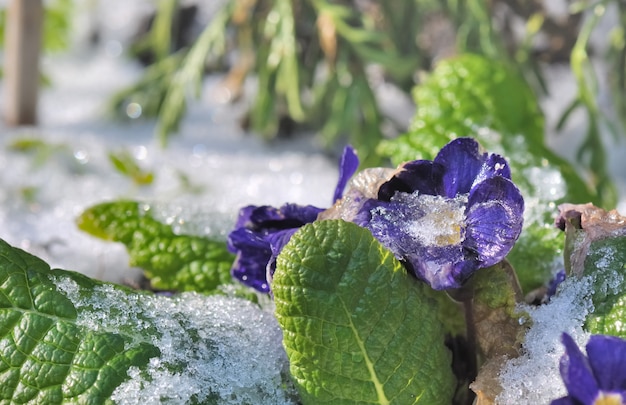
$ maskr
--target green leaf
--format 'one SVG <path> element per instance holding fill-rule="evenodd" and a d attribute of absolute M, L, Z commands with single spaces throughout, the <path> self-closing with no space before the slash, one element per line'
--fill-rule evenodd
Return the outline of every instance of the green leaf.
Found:
<path fill-rule="evenodd" d="M 53 404 L 65 402 L 88 403 L 104 403 L 118 385 L 128 379 L 127 371 L 131 366 L 140 367 L 146 365 L 150 358 L 160 355 L 159 349 L 134 333 L 116 333 L 105 331 L 89 330 L 79 324 L 79 313 L 71 301 L 55 287 L 54 281 L 63 278 L 70 278 L 86 289 L 96 284 L 80 274 L 57 270 L 51 271 L 46 263 L 0 240 L 0 401 L 9 401 L 13 403 L 40 403 Z"/>
<path fill-rule="evenodd" d="M 450 353 L 444 345 L 444 330 L 438 319 L 436 302 L 428 297 L 428 287 L 412 278 L 390 252 L 382 247 L 366 229 L 344 221 L 328 220 L 306 225 L 295 234 L 278 257 L 272 287 L 275 298 L 277 319 L 283 330 L 283 340 L 290 362 L 290 370 L 301 395 L 303 404 L 344 403 L 407 404 L 450 404 L 456 382 L 452 374 Z"/>
<path fill-rule="evenodd" d="M 594 274 L 592 299 L 594 306 L 594 312 L 587 318 L 586 329 L 590 332 L 596 334 L 605 334 L 618 336 L 626 339 L 626 236 L 620 236 L 596 241 L 591 244 L 588 255 L 585 261 L 585 274 Z"/>
<path fill-rule="evenodd" d="M 132 180 L 136 185 L 143 186 L 152 184 L 154 178 L 154 174 L 141 168 L 135 159 L 128 150 L 122 150 L 115 153 L 111 152 L 107 155 L 110 161 L 118 172 Z"/>
<path fill-rule="evenodd" d="M 99 204 L 88 209 L 80 215 L 77 222 L 80 229 L 94 236 L 107 240 L 124 243 L 130 255 L 130 264 L 144 269 L 154 288 L 164 290 L 191 291 L 210 293 L 218 291 L 220 285 L 233 283 L 229 270 L 235 258 L 228 251 L 224 242 L 193 235 L 177 235 L 170 226 L 161 223 L 152 216 L 148 205 L 130 201 L 118 201 Z"/>
<path fill-rule="evenodd" d="M 24 403 L 45 404 L 78 403 L 93 404 L 134 403 L 219 404 L 296 404 L 295 392 L 286 375 L 287 360 L 280 342 L 281 333 L 275 319 L 256 305 L 246 300 L 215 295 L 203 296 L 193 293 L 185 293 L 171 297 L 150 294 L 90 279 L 78 273 L 50 268 L 46 263 L 0 240 L 0 403 L 20 404 Z"/>
<path fill-rule="evenodd" d="M 474 137 L 489 151 L 505 156 L 511 167 L 512 179 L 519 187 L 525 199 L 526 206 L 524 230 L 509 259 L 517 272 L 524 292 L 539 287 L 549 279 L 559 262 L 563 247 L 563 239 L 552 225 L 557 205 L 564 202 L 581 203 L 596 202 L 600 199 L 581 179 L 571 165 L 550 151 L 543 143 L 544 119 L 532 90 L 516 72 L 493 60 L 476 55 L 466 54 L 455 58 L 442 61 L 422 85 L 415 88 L 414 97 L 418 107 L 408 133 L 393 140 L 383 141 L 378 149 L 380 153 L 391 158 L 396 163 L 417 159 L 432 159 L 445 144 L 458 137 Z"/>
<path fill-rule="evenodd" d="M 559 223 L 564 227 L 566 240 L 565 267 L 568 277 L 583 278 L 582 282 L 591 286 L 587 297 L 591 304 L 591 313 L 587 316 L 585 327 L 590 333 L 615 335 L 626 339 L 626 217 L 622 216 L 615 210 L 607 212 L 590 204 L 578 205 L 566 204 L 560 207 Z"/>

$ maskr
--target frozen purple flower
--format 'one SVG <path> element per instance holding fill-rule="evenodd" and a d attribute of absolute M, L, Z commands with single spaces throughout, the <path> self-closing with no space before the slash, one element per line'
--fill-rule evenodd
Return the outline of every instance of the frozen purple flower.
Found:
<path fill-rule="evenodd" d="M 458 138 L 445 145 L 433 161 L 419 160 L 406 163 L 387 181 L 380 186 L 377 197 L 363 201 L 353 221 L 365 227 L 418 277 L 437 290 L 459 288 L 477 269 L 493 265 L 504 259 L 515 243 L 522 229 L 524 204 L 522 195 L 510 179 L 510 169 L 504 158 L 498 155 L 484 152 L 476 141 L 470 138 Z"/>
<path fill-rule="evenodd" d="M 595 335 L 591 336 L 586 346 L 587 357 L 583 354 L 572 338 L 567 334 L 562 334 L 562 340 L 566 351 L 560 361 L 560 372 L 568 393 L 567 396 L 552 401 L 551 405 L 621 405 L 626 404 L 626 341 L 615 336 Z"/>
<path fill-rule="evenodd" d="M 241 209 L 234 230 L 228 235 L 228 247 L 231 252 L 236 253 L 236 258 L 231 270 L 233 277 L 239 280 L 244 284 L 262 292 L 270 292 L 268 279 L 275 269 L 275 259 L 293 234 L 301 227 L 316 220 L 318 216 L 324 209 L 308 205 L 286 204 L 278 208 L 267 206 L 248 206 Z M 353 148 L 348 146 L 344 150 L 340 163 L 339 179 L 334 194 L 334 202 L 342 197 L 343 191 L 349 179 L 355 172 L 359 164 L 358 158 Z"/>

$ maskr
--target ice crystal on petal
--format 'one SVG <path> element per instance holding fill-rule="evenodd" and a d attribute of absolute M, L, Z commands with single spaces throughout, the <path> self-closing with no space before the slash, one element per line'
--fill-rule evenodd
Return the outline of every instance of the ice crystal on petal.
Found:
<path fill-rule="evenodd" d="M 467 203 L 467 195 L 459 195 L 458 197 L 451 199 L 440 196 L 423 195 L 420 199 L 417 192 L 410 195 L 411 196 L 415 195 L 415 211 L 418 217 L 406 225 L 410 235 L 414 236 L 419 242 L 426 246 L 440 246 L 457 245 L 461 243 L 464 237 L 463 232 L 465 225 L 465 206 Z"/>

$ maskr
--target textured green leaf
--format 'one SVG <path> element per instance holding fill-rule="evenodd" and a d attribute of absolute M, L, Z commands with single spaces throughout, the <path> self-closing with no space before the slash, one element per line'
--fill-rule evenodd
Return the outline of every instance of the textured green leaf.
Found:
<path fill-rule="evenodd" d="M 622 216 L 616 211 L 606 211 L 589 204 L 579 205 L 565 204 L 560 207 L 559 224 L 565 231 L 566 244 L 565 259 L 565 268 L 569 278 L 585 278 L 584 284 L 590 283 L 591 289 L 588 294 L 588 300 L 592 303 L 591 313 L 587 316 L 585 328 L 592 333 L 615 335 L 626 339 L 626 217 Z"/>
<path fill-rule="evenodd" d="M 0 403 L 58 404 L 62 403 L 107 404 L 119 401 L 125 403 L 228 404 L 261 404 L 292 405 L 297 403 L 295 392 L 287 377 L 287 362 L 281 343 L 281 332 L 275 319 L 256 305 L 246 300 L 215 295 L 205 296 L 193 293 L 184 293 L 171 297 L 149 294 L 90 279 L 78 273 L 50 268 L 42 261 L 0 240 Z"/>
<path fill-rule="evenodd" d="M 118 385 L 128 378 L 127 371 L 132 365 L 138 367 L 147 364 L 150 358 L 160 355 L 158 348 L 131 333 L 127 334 L 88 330 L 77 322 L 79 314 L 70 300 L 56 288 L 52 280 L 60 278 L 71 278 L 81 285 L 88 287 L 95 284 L 80 274 L 57 270 L 51 271 L 46 263 L 0 240 L 0 402 L 54 404 L 65 402 L 88 403 L 104 403 Z"/>
<path fill-rule="evenodd" d="M 597 202 L 599 198 L 580 178 L 571 165 L 550 151 L 543 143 L 544 119 L 535 97 L 530 88 L 518 74 L 493 60 L 476 55 L 467 54 L 441 62 L 423 84 L 417 87 L 414 92 L 417 110 L 408 133 L 393 140 L 384 141 L 380 146 L 381 153 L 392 158 L 397 163 L 418 158 L 432 159 L 443 146 L 454 138 L 468 136 L 477 139 L 487 150 L 504 155 L 510 163 L 513 180 L 521 190 L 526 202 L 525 225 L 521 237 L 508 258 L 519 274 L 521 284 L 525 291 L 538 287 L 550 278 L 562 253 L 563 240 L 558 231 L 551 226 L 557 205 L 563 202 L 580 203 Z"/>
<path fill-rule="evenodd" d="M 438 322 L 436 302 L 428 297 L 428 287 L 408 275 L 400 263 L 374 239 L 370 232 L 354 224 L 341 221 L 329 220 L 306 225 L 295 234 L 279 256 L 272 286 L 275 298 L 277 319 L 283 330 L 283 340 L 290 362 L 290 371 L 300 392 L 304 404 L 332 403 L 336 404 L 359 403 L 392 404 L 450 404 L 455 384 L 450 366 L 452 357 L 444 344 L 443 326 Z"/>
<path fill-rule="evenodd" d="M 123 243 L 128 249 L 131 265 L 144 269 L 154 288 L 166 290 L 203 292 L 208 293 L 216 291 L 220 285 L 232 283 L 230 271 L 234 256 L 227 251 L 225 243 L 198 236 L 186 235 L 177 235 L 170 226 L 161 223 L 152 217 L 149 208 L 144 210 L 142 204 L 131 201 L 119 201 L 96 205 L 86 210 L 77 220 L 79 228 L 99 238 Z"/>
<path fill-rule="evenodd" d="M 587 318 L 586 329 L 592 333 L 613 335 L 626 338 L 626 236 L 615 236 L 595 241 L 591 243 L 584 265 L 585 269 L 583 275 L 593 275 L 593 288 L 592 301 L 594 305 L 594 312 Z"/>

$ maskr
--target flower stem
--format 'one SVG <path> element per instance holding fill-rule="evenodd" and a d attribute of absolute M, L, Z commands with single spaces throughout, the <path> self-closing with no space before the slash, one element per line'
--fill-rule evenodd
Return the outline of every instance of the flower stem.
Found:
<path fill-rule="evenodd" d="M 474 289 L 472 284 L 469 283 L 458 289 L 454 290 L 448 290 L 448 295 L 454 300 L 462 305 L 464 314 L 466 329 L 465 344 L 464 346 L 465 352 L 462 357 L 465 363 L 463 371 L 464 371 L 463 379 L 469 383 L 475 382 L 478 372 L 478 346 L 475 327 L 473 302 L 474 298 Z M 466 405 L 472 404 L 474 399 L 473 392 L 468 389 L 468 394 L 466 398 Z"/>

